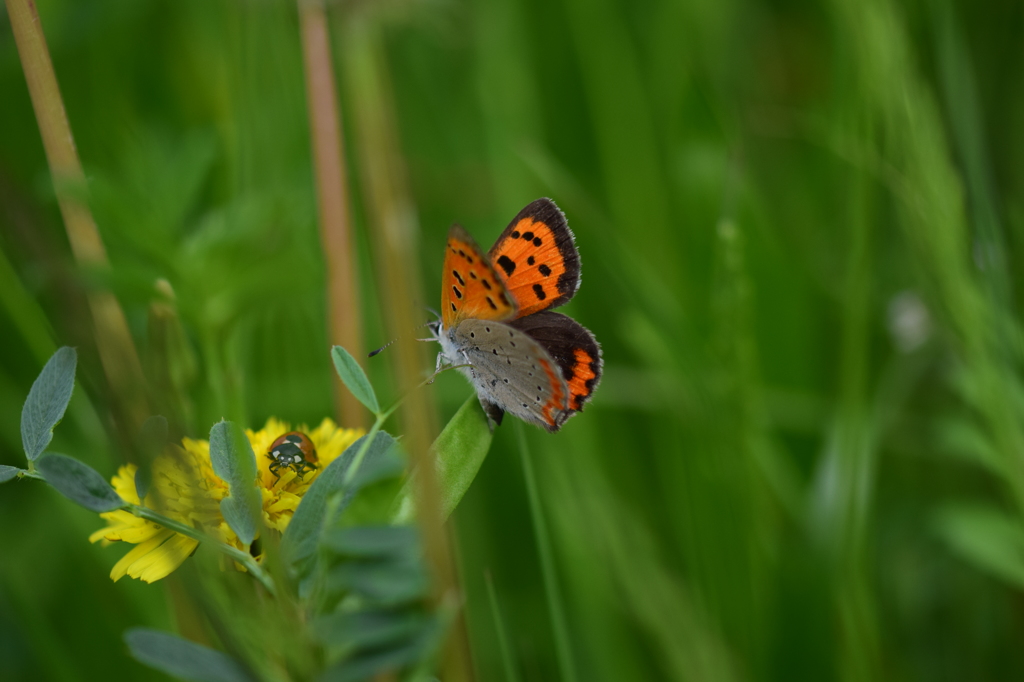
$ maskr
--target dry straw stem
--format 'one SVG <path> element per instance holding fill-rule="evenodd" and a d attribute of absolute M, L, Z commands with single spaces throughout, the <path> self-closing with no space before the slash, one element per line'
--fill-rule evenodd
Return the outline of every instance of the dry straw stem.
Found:
<path fill-rule="evenodd" d="M 344 62 L 356 125 L 360 166 L 370 232 L 373 236 L 385 319 L 390 335 L 405 336 L 422 322 L 422 312 L 415 306 L 423 301 L 418 263 L 418 226 L 406 179 L 406 172 L 399 146 L 386 66 L 377 26 L 371 17 L 349 17 L 344 29 Z M 417 516 L 422 531 L 426 556 L 435 578 L 435 603 L 441 604 L 454 598 L 462 601 L 447 536 L 442 523 L 441 504 L 434 462 L 430 460 L 429 444 L 436 433 L 435 414 L 428 392 L 412 390 L 429 364 L 421 344 L 403 342 L 396 345 L 391 357 L 395 376 L 399 377 L 408 396 L 401 413 L 406 446 L 417 474 L 414 478 Z M 464 623 L 459 617 L 454 624 L 454 634 L 444 655 L 444 678 L 455 681 L 472 679 L 472 668 Z"/>
<path fill-rule="evenodd" d="M 106 252 L 88 207 L 81 196 L 86 184 L 35 5 L 31 0 L 6 0 L 6 6 L 52 176 L 56 194 L 73 254 L 79 266 L 86 268 L 105 268 L 108 264 Z M 118 399 L 126 417 L 136 426 L 141 425 L 147 414 L 143 393 L 144 381 L 142 367 L 123 312 L 116 298 L 108 291 L 90 291 L 88 297 L 99 354 L 108 380 Z"/>
<path fill-rule="evenodd" d="M 327 293 L 330 343 L 344 346 L 357 358 L 363 358 L 362 327 L 349 205 L 347 176 L 345 167 L 340 105 L 337 98 L 326 15 L 323 4 L 314 0 L 297 0 L 304 57 L 309 122 L 319 210 L 321 239 L 327 266 L 328 289 Z M 338 423 L 350 426 L 366 426 L 366 412 L 352 394 L 345 389 L 339 377 L 335 376 L 333 383 L 335 399 L 338 406 Z"/>

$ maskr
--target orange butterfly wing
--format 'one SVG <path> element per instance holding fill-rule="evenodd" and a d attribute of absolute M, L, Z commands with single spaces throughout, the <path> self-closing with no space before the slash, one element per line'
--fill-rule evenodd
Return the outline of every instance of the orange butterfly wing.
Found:
<path fill-rule="evenodd" d="M 452 328 L 466 318 L 501 321 L 515 318 L 517 311 L 516 304 L 509 295 L 504 284 L 473 239 L 460 225 L 453 225 L 449 230 L 442 278 L 441 315 L 444 328 Z"/>
<path fill-rule="evenodd" d="M 517 318 L 560 306 L 572 298 L 579 286 L 580 278 L 580 260 L 573 236 L 562 213 L 550 199 L 543 198 L 532 202 L 518 214 L 500 236 L 488 254 L 491 262 L 518 308 Z"/>

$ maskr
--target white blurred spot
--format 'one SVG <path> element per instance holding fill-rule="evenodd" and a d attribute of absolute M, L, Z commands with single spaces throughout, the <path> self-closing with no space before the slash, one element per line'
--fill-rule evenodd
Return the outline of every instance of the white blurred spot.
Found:
<path fill-rule="evenodd" d="M 915 292 L 907 290 L 896 294 L 888 304 L 888 322 L 889 330 L 897 347 L 904 353 L 910 353 L 924 344 L 932 334 L 932 321 L 927 308 L 919 296 Z"/>

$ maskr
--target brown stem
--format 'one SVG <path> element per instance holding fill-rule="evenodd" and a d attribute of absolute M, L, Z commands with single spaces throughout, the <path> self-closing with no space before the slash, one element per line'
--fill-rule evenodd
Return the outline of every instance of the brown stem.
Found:
<path fill-rule="evenodd" d="M 341 344 L 356 358 L 362 360 L 363 354 L 360 308 L 349 207 L 340 107 L 337 99 L 327 23 L 323 4 L 314 0 L 297 0 L 300 18 L 312 149 L 317 187 L 321 238 L 327 266 L 329 331 L 331 344 Z M 335 375 L 333 384 L 339 422 L 348 427 L 366 426 L 367 412 Z"/>
<path fill-rule="evenodd" d="M 443 521 L 436 471 L 429 447 L 436 430 L 434 408 L 426 391 L 410 391 L 432 364 L 427 358 L 423 346 L 408 339 L 409 332 L 422 322 L 423 314 L 418 307 L 424 300 L 420 286 L 419 251 L 419 227 L 406 179 L 406 171 L 399 145 L 385 59 L 377 27 L 371 17 L 353 17 L 345 26 L 344 59 L 347 81 L 351 88 L 361 175 L 370 230 L 374 239 L 385 320 L 392 335 L 406 338 L 390 354 L 395 373 L 408 396 L 401 412 L 405 441 L 416 475 L 414 479 L 417 515 L 424 541 L 425 555 L 435 577 L 435 603 L 461 602 L 460 589 Z M 443 656 L 444 679 L 460 682 L 473 679 L 468 639 L 459 620 Z"/>
<path fill-rule="evenodd" d="M 39 127 L 57 198 L 73 254 L 79 266 L 85 268 L 106 268 L 108 264 L 106 252 L 90 211 L 83 198 L 86 184 L 35 5 L 31 0 L 6 0 L 7 10 Z M 118 398 L 125 415 L 136 427 L 147 417 L 142 367 L 123 312 L 116 298 L 108 291 L 95 290 L 87 292 L 98 350 L 108 381 Z"/>

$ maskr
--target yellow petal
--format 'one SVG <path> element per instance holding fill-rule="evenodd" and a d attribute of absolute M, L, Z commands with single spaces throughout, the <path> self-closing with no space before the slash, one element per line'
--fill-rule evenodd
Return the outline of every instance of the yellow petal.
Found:
<path fill-rule="evenodd" d="M 116 582 L 125 575 L 133 564 L 157 548 L 173 534 L 171 531 L 166 530 L 145 542 L 137 545 L 116 563 L 112 569 L 110 575 L 111 579 Z"/>
<path fill-rule="evenodd" d="M 129 575 L 149 583 L 154 582 L 165 577 L 175 570 L 188 558 L 198 545 L 198 541 L 176 533 L 172 538 L 163 543 L 158 549 L 152 552 L 143 560 L 138 562 L 129 569 Z"/>
<path fill-rule="evenodd" d="M 112 486 L 121 498 L 128 502 L 135 504 L 139 504 L 140 502 L 135 484 L 135 475 L 137 471 L 136 465 L 131 464 L 120 467 L 118 473 L 112 478 Z"/>

